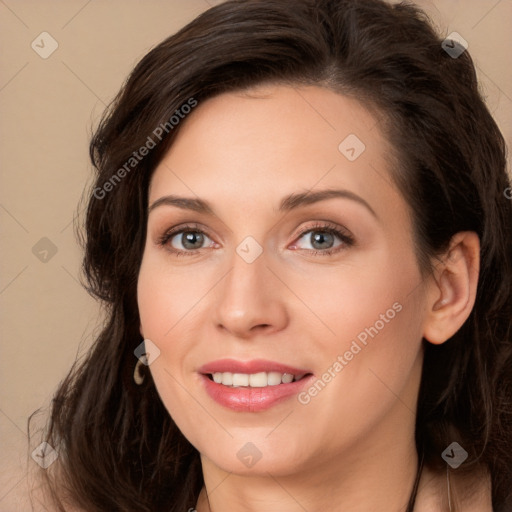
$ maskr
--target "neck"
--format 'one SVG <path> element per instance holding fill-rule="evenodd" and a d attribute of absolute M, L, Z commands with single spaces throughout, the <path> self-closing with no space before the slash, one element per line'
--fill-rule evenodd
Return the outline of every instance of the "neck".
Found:
<path fill-rule="evenodd" d="M 417 472 L 418 460 L 414 440 L 414 418 L 409 410 L 410 418 L 404 422 L 403 409 L 398 416 L 402 421 L 397 423 L 397 416 L 391 415 L 391 419 L 369 438 L 361 439 L 353 448 L 326 458 L 324 453 L 317 463 L 309 461 L 307 468 L 297 468 L 293 473 L 285 475 L 273 475 L 269 472 L 251 475 L 238 475 L 221 470 L 203 455 L 202 462 L 205 484 L 196 506 L 197 512 L 223 512 L 227 510 L 234 512 L 303 512 L 307 510 L 322 510 L 362 512 L 373 510 L 405 512 L 412 492 Z M 397 408 L 404 408 L 403 404 L 397 403 Z"/>

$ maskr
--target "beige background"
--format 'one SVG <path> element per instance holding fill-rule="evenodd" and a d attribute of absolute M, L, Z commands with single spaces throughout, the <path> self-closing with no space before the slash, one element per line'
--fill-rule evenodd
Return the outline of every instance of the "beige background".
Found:
<path fill-rule="evenodd" d="M 73 221 L 81 193 L 91 176 L 88 158 L 88 139 L 102 111 L 115 94 L 134 64 L 153 46 L 218 1 L 210 0 L 96 0 L 82 1 L 0 0 L 0 146 L 1 164 L 0 217 L 2 252 L 0 267 L 1 333 L 0 381 L 0 511 L 29 510 L 23 503 L 26 467 L 35 464 L 27 455 L 26 418 L 38 408 L 47 405 L 58 383 L 65 375 L 78 354 L 88 346 L 99 327 L 99 308 L 78 283 L 81 255 L 73 230 Z M 489 106 L 505 135 L 510 148 L 512 135 L 512 33 L 509 29 L 512 19 L 512 0 L 438 0 L 416 2 L 429 12 L 444 36 L 456 30 L 468 41 Z M 46 59 L 41 58 L 30 45 L 44 30 L 58 42 L 58 49 Z M 50 240 L 58 251 L 44 263 L 33 252 L 33 248 L 44 236 Z"/>

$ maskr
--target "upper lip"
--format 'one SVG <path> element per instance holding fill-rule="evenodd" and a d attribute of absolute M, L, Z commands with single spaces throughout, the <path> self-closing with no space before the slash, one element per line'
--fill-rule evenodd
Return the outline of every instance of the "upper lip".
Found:
<path fill-rule="evenodd" d="M 277 362 L 260 359 L 255 359 L 247 361 L 240 361 L 232 359 L 221 359 L 205 364 L 198 369 L 199 373 L 205 374 L 222 373 L 227 372 L 234 373 L 253 374 L 263 372 L 275 372 L 299 375 L 311 373 L 310 370 L 293 367 Z"/>

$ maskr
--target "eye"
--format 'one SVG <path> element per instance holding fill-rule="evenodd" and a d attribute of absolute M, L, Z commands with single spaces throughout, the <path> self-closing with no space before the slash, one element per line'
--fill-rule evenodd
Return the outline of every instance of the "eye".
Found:
<path fill-rule="evenodd" d="M 298 240 L 303 238 L 310 244 L 311 248 L 307 247 L 301 247 L 296 241 L 290 248 L 295 249 L 305 250 L 315 255 L 327 255 L 339 252 L 355 244 L 351 234 L 346 230 L 333 224 L 325 223 L 318 223 L 310 226 L 299 234 Z M 164 247 L 170 252 L 177 256 L 191 256 L 196 254 L 205 247 L 205 243 L 209 243 L 206 247 L 214 247 L 216 244 L 203 230 L 195 225 L 189 225 L 176 227 L 168 231 L 161 236 L 158 241 L 158 245 Z"/>
<path fill-rule="evenodd" d="M 210 248 L 214 243 L 207 235 L 204 231 L 194 226 L 181 226 L 181 227 L 168 231 L 158 240 L 158 244 L 167 248 L 171 252 L 178 256 L 195 254 L 198 250 L 203 249 L 206 241 L 209 241 Z"/>
<path fill-rule="evenodd" d="M 314 255 L 327 255 L 335 253 L 354 245 L 354 240 L 351 234 L 346 231 L 331 224 L 325 223 L 319 223 L 301 232 L 299 236 L 299 241 L 302 237 L 308 242 L 311 247 L 299 247 L 295 242 L 291 249 L 303 249 L 308 251 L 312 251 Z M 336 245 L 336 239 L 338 239 L 338 243 Z"/>

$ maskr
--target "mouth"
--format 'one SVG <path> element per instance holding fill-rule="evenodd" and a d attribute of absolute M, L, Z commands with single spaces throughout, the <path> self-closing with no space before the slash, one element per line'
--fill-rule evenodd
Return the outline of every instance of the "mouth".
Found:
<path fill-rule="evenodd" d="M 226 359 L 213 362 L 198 369 L 205 390 L 209 397 L 219 404 L 234 411 L 241 412 L 257 412 L 266 410 L 297 394 L 314 378 L 312 372 L 279 363 L 264 360 L 240 361 Z"/>

